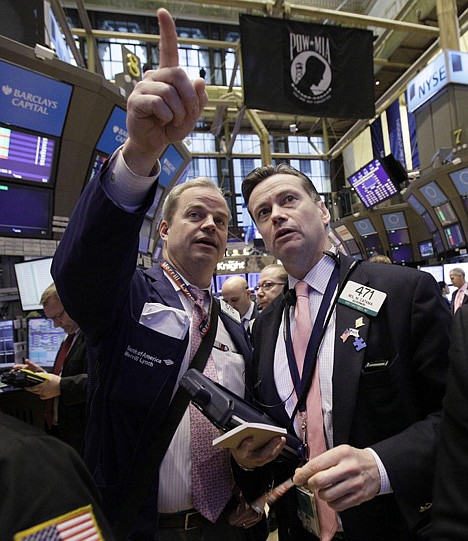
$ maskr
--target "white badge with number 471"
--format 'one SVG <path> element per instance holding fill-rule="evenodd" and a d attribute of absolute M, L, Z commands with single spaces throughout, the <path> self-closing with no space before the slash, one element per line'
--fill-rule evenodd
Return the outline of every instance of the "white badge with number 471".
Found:
<path fill-rule="evenodd" d="M 372 316 L 376 316 L 378 313 L 387 295 L 386 293 L 377 290 L 352 281 L 348 281 L 339 298 L 338 302 Z"/>

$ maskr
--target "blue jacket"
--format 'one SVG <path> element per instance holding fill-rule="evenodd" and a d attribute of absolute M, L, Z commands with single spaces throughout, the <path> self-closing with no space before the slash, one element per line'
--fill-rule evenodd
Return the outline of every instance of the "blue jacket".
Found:
<path fill-rule="evenodd" d="M 108 518 L 113 523 L 128 491 L 128 487 L 135 479 L 134 468 L 141 460 L 145 450 L 163 424 L 188 342 L 188 333 L 181 339 L 172 338 L 138 323 L 145 302 L 161 303 L 168 306 L 183 309 L 178 296 L 158 265 L 149 270 L 136 269 L 139 233 L 145 214 L 154 197 L 155 185 L 147 198 L 143 207 L 130 213 L 117 207 L 106 194 L 101 184 L 99 176 L 86 189 L 76 207 L 54 258 L 52 272 L 60 297 L 67 312 L 79 325 L 88 340 L 89 368 L 88 422 L 84 458 L 102 493 Z M 129 538 L 141 541 L 153 538 L 156 520 L 158 475 L 155 471 L 153 485 L 140 513 L 135 530 Z M 239 353 L 243 355 L 246 363 L 246 381 L 249 381 L 251 350 L 243 327 L 222 314 L 221 317 Z M 101 175 L 109 174 L 105 169 Z"/>

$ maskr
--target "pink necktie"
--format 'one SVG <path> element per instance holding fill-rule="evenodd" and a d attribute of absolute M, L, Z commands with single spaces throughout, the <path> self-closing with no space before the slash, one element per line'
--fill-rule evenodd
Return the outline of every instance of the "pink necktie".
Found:
<path fill-rule="evenodd" d="M 323 425 L 318 365 L 316 365 L 311 387 L 308 394 L 306 402 L 307 442 L 310 459 L 326 451 L 326 446 Z M 312 329 L 312 324 L 310 314 L 308 291 L 309 287 L 307 283 L 300 281 L 295 285 L 296 293 L 295 319 L 296 323 L 293 342 L 293 348 L 299 373 L 302 377 L 305 356 Z M 316 495 L 316 503 L 321 531 L 320 541 L 330 541 L 336 532 L 338 524 L 336 512 Z"/>
<path fill-rule="evenodd" d="M 232 489 L 233 483 L 230 462 L 230 452 L 226 449 L 213 447 L 212 440 L 220 435 L 218 430 L 194 405 L 190 404 L 191 447 L 192 475 L 192 501 L 193 507 L 209 520 L 215 523 L 232 495 Z M 190 355 L 191 361 L 201 343 L 200 324 L 205 314 L 203 303 L 205 292 L 190 286 L 190 290 L 196 301 L 194 308 L 192 322 L 192 333 Z M 212 380 L 217 381 L 216 371 L 211 354 L 205 367 L 204 374 Z"/>
<path fill-rule="evenodd" d="M 465 292 L 464 290 L 460 288 L 455 296 L 454 305 L 454 313 L 456 313 L 458 309 L 462 306 Z"/>

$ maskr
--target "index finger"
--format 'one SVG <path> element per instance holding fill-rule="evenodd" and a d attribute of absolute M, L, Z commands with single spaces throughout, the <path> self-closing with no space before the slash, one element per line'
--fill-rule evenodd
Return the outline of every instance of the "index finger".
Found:
<path fill-rule="evenodd" d="M 179 64 L 178 60 L 177 37 L 176 27 L 171 15 L 166 9 L 161 8 L 157 11 L 160 33 L 160 41 L 159 45 L 160 53 L 160 60 L 159 64 L 160 68 L 171 67 L 177 67 Z"/>

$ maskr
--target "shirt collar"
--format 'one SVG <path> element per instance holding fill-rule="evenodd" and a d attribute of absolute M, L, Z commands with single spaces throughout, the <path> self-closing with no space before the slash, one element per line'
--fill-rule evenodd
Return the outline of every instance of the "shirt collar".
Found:
<path fill-rule="evenodd" d="M 309 286 L 323 295 L 325 291 L 335 266 L 335 261 L 325 254 L 312 269 L 307 274 L 303 279 Z M 293 289 L 299 280 L 289 275 L 289 287 Z"/>

